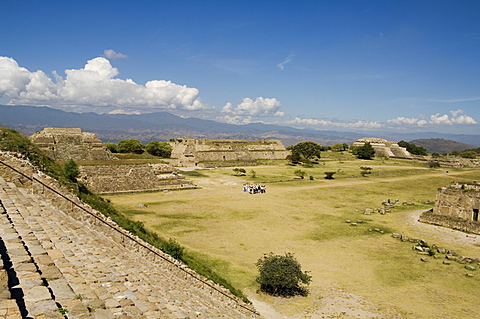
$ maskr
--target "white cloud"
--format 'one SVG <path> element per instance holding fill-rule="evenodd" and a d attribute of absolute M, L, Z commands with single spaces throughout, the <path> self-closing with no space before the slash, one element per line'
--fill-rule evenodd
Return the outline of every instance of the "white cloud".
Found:
<path fill-rule="evenodd" d="M 278 68 L 283 71 L 286 64 L 291 62 L 293 59 L 293 54 L 290 55 L 282 62 L 278 64 L 277 65 Z"/>
<path fill-rule="evenodd" d="M 149 81 L 143 86 L 130 79 L 125 80 L 116 78 L 119 73 L 106 58 L 100 57 L 88 61 L 84 68 L 65 70 L 66 77 L 62 78 L 54 71 L 55 84 L 43 71 L 30 72 L 26 68 L 20 67 L 14 59 L 6 57 L 0 57 L 0 97 L 10 99 L 10 104 L 17 105 L 23 104 L 30 105 L 45 105 L 62 109 L 78 111 L 115 112 L 133 113 L 138 112 L 144 113 L 154 111 L 158 109 L 172 109 L 195 110 L 205 109 L 209 108 L 200 101 L 198 89 L 175 84 L 170 81 L 160 80 Z"/>
<path fill-rule="evenodd" d="M 127 56 L 121 53 L 118 53 L 111 49 L 107 49 L 109 50 L 104 50 L 104 57 L 106 57 L 108 59 L 125 58 L 127 58 Z"/>
<path fill-rule="evenodd" d="M 229 102 L 223 107 L 222 112 L 225 113 L 230 113 L 235 115 L 256 116 L 284 116 L 286 113 L 279 111 L 281 104 L 277 99 L 273 98 L 269 98 L 257 97 L 255 101 L 249 98 L 244 98 L 242 103 L 239 104 L 235 107 Z"/>
<path fill-rule="evenodd" d="M 450 115 L 446 114 L 440 115 L 440 113 L 435 114 L 426 119 L 422 115 L 418 118 L 413 118 L 397 117 L 396 119 L 388 120 L 387 123 L 397 125 L 405 125 L 422 127 L 427 126 L 458 125 L 473 125 L 478 124 L 473 118 L 467 115 L 463 115 L 463 110 L 458 110 L 454 111 L 450 111 Z"/>
<path fill-rule="evenodd" d="M 221 120 L 226 123 L 231 124 L 242 125 L 252 123 L 252 117 L 250 116 L 245 117 L 241 116 L 233 116 L 225 115 Z"/>
<path fill-rule="evenodd" d="M 309 126 L 332 127 L 364 129 L 376 129 L 384 127 L 384 124 L 377 122 L 360 121 L 348 122 L 337 122 L 328 120 L 308 119 L 303 119 L 295 116 L 295 120 L 287 121 L 286 124 L 309 125 Z"/>

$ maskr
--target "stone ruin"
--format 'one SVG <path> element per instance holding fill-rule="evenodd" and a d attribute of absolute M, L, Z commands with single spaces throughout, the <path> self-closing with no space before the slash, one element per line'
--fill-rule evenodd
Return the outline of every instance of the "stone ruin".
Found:
<path fill-rule="evenodd" d="M 420 221 L 473 233 L 480 234 L 480 223 L 479 219 L 480 203 L 480 184 L 475 183 L 461 183 L 457 182 L 446 187 L 438 188 L 435 203 L 433 210 L 425 212 L 420 216 Z"/>
<path fill-rule="evenodd" d="M 259 314 L 250 306 L 224 288 L 207 279 L 160 250 L 120 227 L 110 219 L 83 202 L 53 179 L 40 172 L 19 154 L 0 151 L 0 318 L 48 318 L 52 319 L 73 318 L 97 319 L 106 318 L 258 318 Z"/>
<path fill-rule="evenodd" d="M 234 161 L 240 162 L 244 165 L 249 163 L 254 164 L 256 159 L 285 159 L 290 153 L 284 146 L 281 141 L 272 139 L 263 139 L 256 141 L 225 139 L 179 139 L 171 143 L 173 148 L 171 158 L 175 159 L 177 165 L 192 166 L 204 166 L 203 162 L 224 162 L 226 163 Z"/>
<path fill-rule="evenodd" d="M 89 189 L 98 194 L 115 193 L 167 190 L 194 188 L 197 186 L 188 180 L 176 169 L 170 165 L 166 164 L 126 164 L 124 165 L 102 165 L 80 166 L 80 174 L 79 178 Z"/>
<path fill-rule="evenodd" d="M 80 165 L 80 179 L 92 191 L 99 194 L 167 190 L 190 188 L 196 187 L 193 183 L 180 174 L 178 170 L 167 164 L 137 164 L 119 165 L 114 164 L 110 165 Z M 102 161 L 116 159 L 101 141 L 94 133 L 82 132 L 80 128 L 46 128 L 42 131 L 36 133 L 29 138 L 35 144 L 49 156 L 58 161 L 66 161 L 70 159 L 77 161 Z"/>
<path fill-rule="evenodd" d="M 79 128 L 44 128 L 44 130 L 33 134 L 29 139 L 41 149 L 50 157 L 59 161 L 66 161 L 70 159 L 77 161 L 106 160 L 110 160 L 115 158 L 102 142 L 101 140 L 96 137 L 95 133 L 84 132 Z"/>
<path fill-rule="evenodd" d="M 360 147 L 364 145 L 369 142 L 374 149 L 376 156 L 385 156 L 389 158 L 397 158 L 412 159 L 412 155 L 403 147 L 401 147 L 395 142 L 391 142 L 384 139 L 378 138 L 361 138 L 356 141 L 351 145 L 354 147 Z"/>

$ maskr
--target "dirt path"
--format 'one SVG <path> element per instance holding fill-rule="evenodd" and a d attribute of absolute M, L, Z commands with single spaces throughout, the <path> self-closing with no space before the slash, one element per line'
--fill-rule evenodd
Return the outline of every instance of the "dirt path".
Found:
<path fill-rule="evenodd" d="M 466 233 L 444 227 L 427 224 L 419 222 L 418 220 L 423 210 L 416 210 L 398 217 L 406 224 L 412 226 L 411 231 L 419 238 L 425 237 L 437 239 L 448 244 L 463 246 L 480 251 L 480 236 L 472 235 L 467 235 Z"/>

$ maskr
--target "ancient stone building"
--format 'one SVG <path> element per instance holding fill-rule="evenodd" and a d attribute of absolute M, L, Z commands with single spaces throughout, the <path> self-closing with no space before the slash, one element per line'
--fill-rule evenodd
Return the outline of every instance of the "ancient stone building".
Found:
<path fill-rule="evenodd" d="M 420 219 L 421 221 L 474 233 L 480 233 L 479 211 L 480 209 L 480 184 L 472 183 L 454 183 L 449 186 L 440 188 L 437 191 L 435 205 L 433 211 L 423 213 Z"/>
<path fill-rule="evenodd" d="M 193 183 L 180 174 L 178 170 L 167 164 L 126 164 L 124 165 L 102 165 L 80 166 L 80 175 L 79 179 L 92 191 L 99 194 L 112 193 L 120 193 L 146 191 L 168 190 L 192 188 L 196 187 Z"/>
<path fill-rule="evenodd" d="M 80 128 L 45 128 L 43 131 L 37 132 L 30 137 L 30 140 L 46 153 L 47 155 L 56 160 L 65 161 L 72 159 L 76 161 L 97 160 L 109 160 L 115 158 L 106 148 L 102 141 L 96 137 L 95 133 L 82 132 Z"/>
<path fill-rule="evenodd" d="M 374 149 L 376 156 L 385 156 L 389 158 L 405 158 L 410 159 L 413 157 L 405 148 L 401 147 L 395 142 L 391 142 L 384 139 L 378 138 L 361 138 L 353 143 L 352 146 L 355 147 L 363 146 L 365 143 L 369 142 Z"/>
<path fill-rule="evenodd" d="M 219 162 L 238 161 L 242 161 L 246 162 L 259 159 L 284 159 L 291 153 L 285 149 L 281 141 L 270 139 L 263 139 L 256 141 L 237 140 L 227 139 L 180 139 L 171 143 L 173 148 L 171 157 L 176 159 L 180 165 L 195 165 L 201 162 L 211 162 L 215 161 Z"/>

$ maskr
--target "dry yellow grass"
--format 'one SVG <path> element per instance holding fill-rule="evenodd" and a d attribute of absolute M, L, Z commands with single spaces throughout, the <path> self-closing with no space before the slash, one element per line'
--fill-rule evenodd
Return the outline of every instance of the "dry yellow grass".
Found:
<path fill-rule="evenodd" d="M 425 201 L 435 199 L 436 189 L 455 180 L 480 180 L 480 171 L 475 169 L 450 170 L 449 176 L 442 170 L 433 170 L 407 162 L 362 162 L 358 161 L 344 162 L 332 161 L 318 167 L 303 169 L 316 180 L 293 180 L 293 171 L 300 168 L 282 165 L 247 168 L 246 177 L 235 177 L 231 168 L 200 171 L 199 177 L 191 177 L 202 189 L 168 192 L 146 193 L 108 196 L 116 207 L 135 220 L 143 221 L 148 228 L 167 238 L 171 237 L 190 250 L 204 253 L 211 259 L 216 270 L 251 297 L 273 307 L 278 312 L 293 318 L 369 318 L 374 316 L 389 318 L 480 318 L 480 310 L 477 306 L 480 300 L 480 275 L 466 278 L 464 265 L 454 263 L 448 266 L 442 264 L 443 259 L 421 262 L 420 257 L 412 249 L 413 244 L 394 239 L 388 234 L 395 232 L 423 239 L 430 243 L 457 250 L 463 255 L 480 257 L 479 247 L 436 235 L 412 222 L 411 211 L 432 208 Z M 267 252 L 282 253 L 293 252 L 305 271 L 310 271 L 313 278 L 309 296 L 288 299 L 274 298 L 256 293 L 255 278 L 257 274 L 255 262 Z M 398 205 L 391 213 L 363 215 L 363 209 L 381 207 L 381 201 L 388 198 L 415 203 L 410 206 Z M 242 191 L 242 183 L 255 182 L 275 181 L 267 184 L 267 193 L 251 195 Z M 373 166 L 373 173 L 367 179 L 359 175 L 361 165 Z M 335 180 L 323 180 L 323 171 L 339 170 Z M 346 223 L 347 218 L 353 221 L 363 218 L 364 222 L 355 227 Z M 247 175 L 251 169 L 256 171 L 257 177 L 253 179 Z M 387 234 L 369 230 L 381 228 Z M 138 208 L 138 204 L 148 204 L 147 208 Z"/>

